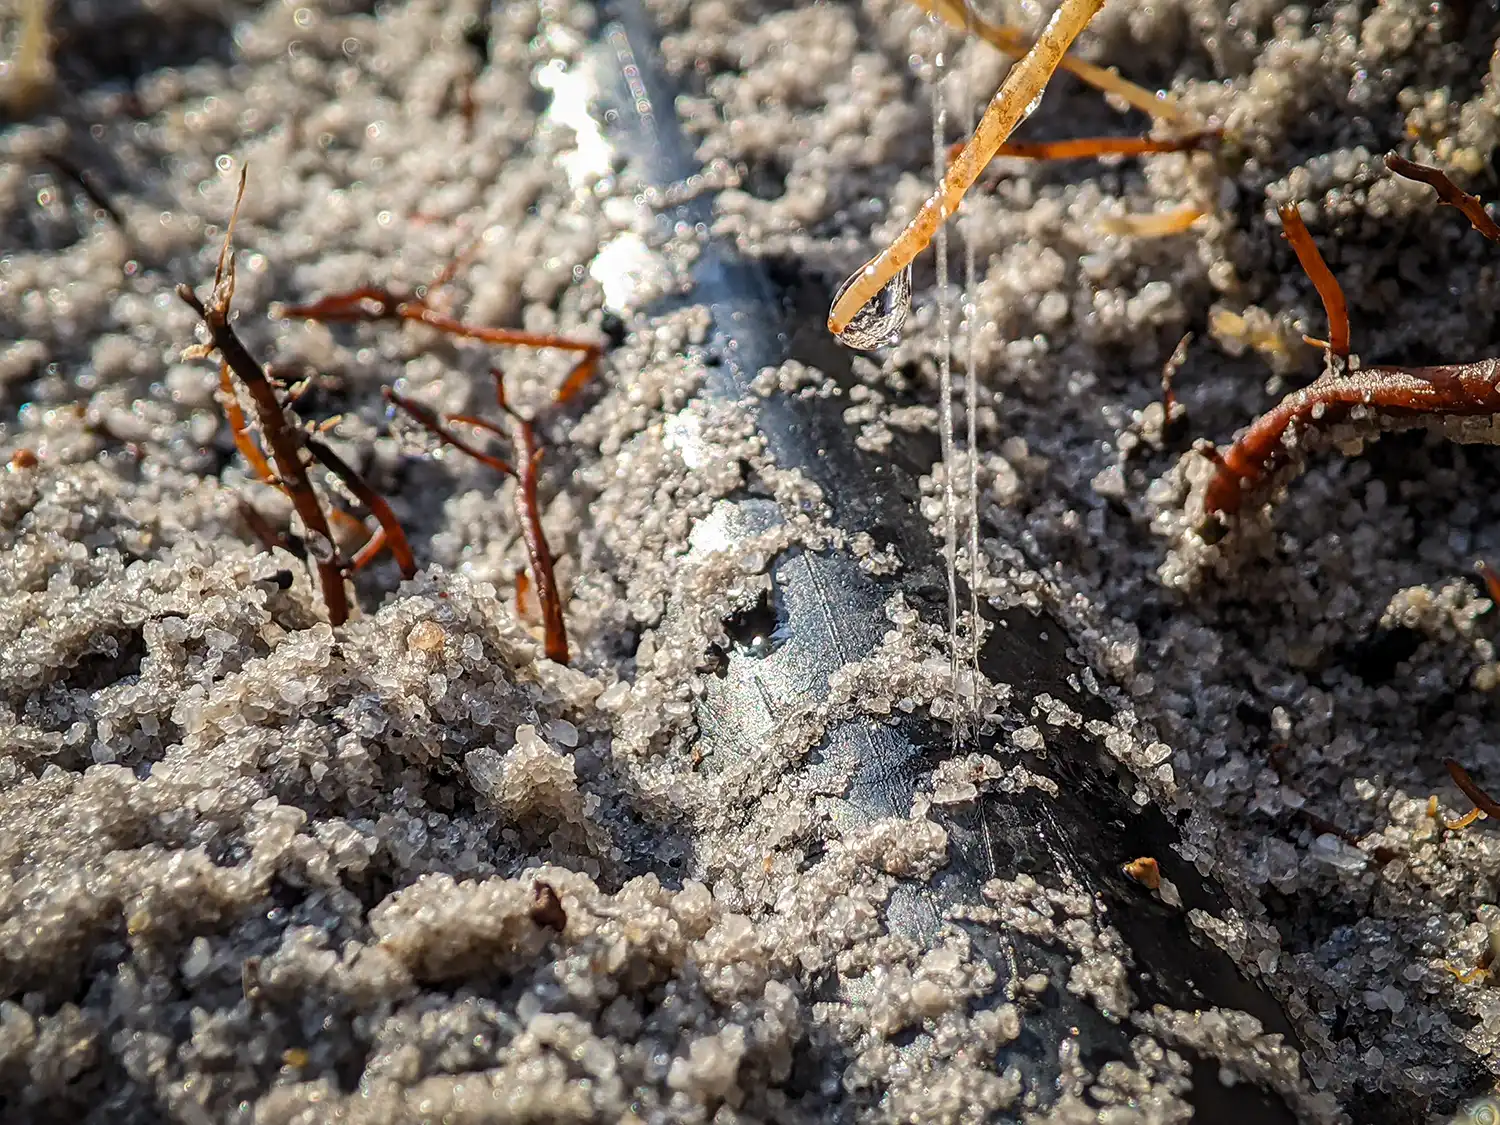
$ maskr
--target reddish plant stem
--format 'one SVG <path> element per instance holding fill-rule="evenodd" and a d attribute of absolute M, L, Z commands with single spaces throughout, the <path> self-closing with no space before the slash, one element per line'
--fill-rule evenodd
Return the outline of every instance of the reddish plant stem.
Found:
<path fill-rule="evenodd" d="M 221 403 L 236 447 L 259 479 L 265 484 L 278 485 L 275 474 L 261 449 L 249 434 L 246 418 L 240 405 L 228 364 L 220 362 L 220 377 Z"/>
<path fill-rule="evenodd" d="M 187 284 L 178 287 L 178 295 L 200 316 L 212 343 L 191 347 L 185 355 L 199 357 L 219 353 L 221 403 L 236 447 L 259 479 L 285 493 L 304 525 L 305 548 L 313 557 L 331 625 L 346 622 L 349 610 L 344 575 L 365 565 L 388 546 L 406 579 L 414 577 L 417 568 L 405 534 L 389 505 L 354 469 L 312 433 L 304 433 L 288 418 L 288 402 L 295 402 L 307 384 L 295 387 L 284 398 L 279 385 L 248 351 L 228 323 L 235 286 L 232 236 L 247 185 L 244 169 L 217 264 L 212 292 L 207 302 L 201 301 Z M 308 475 L 309 456 L 338 478 L 378 521 L 379 528 L 371 534 L 364 521 L 333 505 L 325 512 Z M 351 561 L 342 560 L 329 520 L 356 527 L 368 537 Z M 243 518 L 267 549 L 286 543 L 252 507 L 241 500 Z M 236 377 L 244 385 L 253 404 L 262 442 L 252 436 L 235 385 Z M 269 459 L 261 443 L 270 446 Z"/>
<path fill-rule="evenodd" d="M 489 345 L 546 348 L 583 353 L 553 398 L 557 404 L 572 399 L 592 377 L 603 350 L 599 344 L 559 335 L 474 325 L 439 312 L 431 307 L 423 297 L 402 296 L 382 287 L 364 286 L 344 293 L 327 296 L 308 304 L 283 307 L 280 311 L 284 317 L 309 319 L 331 323 L 374 322 L 384 320 L 405 320 L 426 325 L 450 336 L 475 340 Z"/>
<path fill-rule="evenodd" d="M 1350 354 L 1350 330 L 1346 299 L 1340 286 L 1327 266 L 1295 205 L 1286 205 L 1277 209 L 1283 225 L 1284 236 L 1292 246 L 1304 271 L 1313 283 L 1323 304 L 1329 324 L 1329 339 L 1325 345 L 1334 355 L 1344 358 Z"/>
<path fill-rule="evenodd" d="M 1473 781 L 1465 769 L 1454 759 L 1445 759 L 1444 764 L 1453 780 L 1460 790 L 1467 796 L 1477 809 L 1493 819 L 1500 820 L 1500 805 Z"/>
<path fill-rule="evenodd" d="M 1474 229 L 1491 241 L 1500 241 L 1500 227 L 1488 214 L 1479 198 L 1464 192 L 1456 186 L 1446 174 L 1437 168 L 1410 161 L 1393 152 L 1385 157 L 1386 168 L 1401 177 L 1426 184 L 1435 190 L 1441 202 L 1457 209 L 1466 217 Z"/>
<path fill-rule="evenodd" d="M 1361 407 L 1394 419 L 1425 415 L 1471 417 L 1500 413 L 1500 360 L 1491 360 L 1420 367 L 1374 366 L 1328 373 L 1309 386 L 1292 393 L 1258 419 L 1223 454 L 1205 442 L 1199 448 L 1217 467 L 1204 492 L 1204 508 L 1210 519 L 1198 530 L 1206 538 L 1216 538 L 1242 506 L 1246 497 L 1291 456 L 1286 437 L 1292 428 L 1319 428 Z M 1347 307 L 1343 292 L 1324 262 L 1294 206 L 1280 208 L 1284 232 L 1322 299 L 1330 324 L 1329 352 L 1342 359 L 1350 355 Z M 1500 241 L 1500 231 L 1475 198 L 1459 191 L 1442 172 L 1390 154 L 1386 164 L 1395 173 L 1433 186 L 1443 201 L 1461 209 L 1478 231 Z"/>
<path fill-rule="evenodd" d="M 570 656 L 559 588 L 555 576 L 554 559 L 541 523 L 541 509 L 538 491 L 538 473 L 543 451 L 538 442 L 533 423 L 513 413 L 506 404 L 500 374 L 495 372 L 497 396 L 511 424 L 509 435 L 489 420 L 467 415 L 443 416 L 387 387 L 385 396 L 440 440 L 516 481 L 515 507 L 542 616 L 544 650 L 548 658 L 565 665 Z M 466 424 L 509 439 L 515 458 L 514 464 L 479 448 L 451 431 L 449 424 Z"/>
<path fill-rule="evenodd" d="M 528 420 L 513 418 L 518 440 L 516 508 L 543 618 L 544 649 L 548 657 L 559 664 L 568 664 L 569 648 L 563 616 L 560 592 L 555 578 L 553 557 L 542 527 L 537 488 L 542 451 L 537 443 L 533 424 Z"/>
<path fill-rule="evenodd" d="M 560 592 L 555 576 L 554 559 L 543 530 L 538 485 L 542 451 L 531 419 L 522 418 L 509 408 L 500 371 L 492 371 L 499 405 L 509 421 L 508 430 L 476 415 L 445 416 L 387 387 L 384 396 L 440 440 L 516 481 L 517 515 L 542 616 L 545 654 L 552 660 L 566 665 L 570 656 Z M 421 296 L 405 297 L 381 287 L 365 286 L 306 304 L 282 307 L 280 315 L 329 322 L 369 322 L 400 319 L 424 324 L 448 335 L 492 345 L 558 349 L 583 353 L 553 397 L 554 406 L 573 399 L 593 376 L 602 352 L 601 345 L 560 336 L 472 325 L 432 309 Z M 515 463 L 487 452 L 452 431 L 453 424 L 469 425 L 508 441 Z M 381 518 L 386 539 L 395 541 Z M 377 508 L 361 496 L 379 519 Z"/>
<path fill-rule="evenodd" d="M 388 546 L 404 578 L 409 580 L 415 576 L 417 569 L 412 552 L 399 522 L 386 500 L 324 442 L 308 436 L 305 440 L 306 448 L 323 466 L 338 477 L 379 522 L 380 530 L 374 534 L 350 563 L 350 570 L 357 570 L 377 554 L 382 547 Z"/>
<path fill-rule="evenodd" d="M 1493 359 L 1464 364 L 1409 368 L 1395 367 L 1369 367 L 1322 379 L 1285 397 L 1282 402 L 1255 421 L 1225 453 L 1204 449 L 1219 468 L 1205 491 L 1205 512 L 1211 516 L 1231 517 L 1239 511 L 1245 497 L 1290 455 L 1283 439 L 1293 425 L 1326 425 L 1332 416 L 1362 406 L 1382 414 L 1397 416 L 1437 415 L 1476 416 L 1500 412 L 1500 360 Z"/>
<path fill-rule="evenodd" d="M 1007 157 L 1040 160 L 1064 160 L 1097 158 L 1107 156 L 1136 156 L 1200 150 L 1219 140 L 1223 134 L 1218 129 L 1191 133 L 1177 138 L 1165 138 L 1100 136 L 1036 142 L 1010 141 L 1000 145 L 994 158 Z M 950 161 L 964 147 L 964 141 L 949 147 Z"/>
<path fill-rule="evenodd" d="M 308 532 L 307 548 L 314 561 L 331 625 L 340 625 L 348 619 L 348 602 L 344 584 L 344 574 L 336 556 L 331 529 L 301 460 L 299 437 L 286 420 L 281 403 L 265 373 L 228 324 L 228 295 L 233 293 L 233 262 L 222 278 L 216 278 L 214 300 L 206 307 L 187 285 L 179 286 L 178 295 L 199 315 L 223 361 L 243 383 L 254 401 L 261 430 L 270 448 L 278 480 Z M 220 284 L 227 278 L 227 290 Z"/>
<path fill-rule="evenodd" d="M 510 463 L 502 458 L 485 452 L 449 430 L 440 415 L 426 406 L 387 387 L 382 390 L 386 399 L 406 413 L 441 441 L 477 460 L 505 476 L 518 477 L 517 471 Z M 460 417 L 448 421 L 476 422 L 466 417 Z M 494 432 L 494 428 L 487 422 L 483 427 Z"/>
<path fill-rule="evenodd" d="M 283 317 L 309 319 L 330 323 L 374 322 L 384 320 L 405 320 L 425 324 L 446 334 L 494 345 L 548 348 L 584 353 L 592 361 L 602 354 L 601 345 L 558 335 L 472 325 L 432 309 L 423 298 L 402 296 L 382 287 L 366 286 L 343 293 L 331 295 L 305 305 L 283 306 L 280 311 Z"/>
<path fill-rule="evenodd" d="M 331 507 L 328 512 L 331 522 L 354 528 L 368 536 L 365 542 L 347 564 L 347 571 L 357 571 L 372 562 L 389 543 L 404 577 L 408 579 L 415 576 L 415 564 L 404 534 L 387 503 L 346 463 L 321 442 L 309 437 L 304 443 L 311 454 L 342 480 L 376 517 L 381 526 L 372 534 L 362 521 L 336 507 Z M 250 434 L 227 364 L 221 363 L 221 401 L 236 447 L 261 481 L 279 489 L 280 483 L 261 449 Z M 287 546 L 284 538 L 274 532 L 258 512 L 241 500 L 242 511 L 256 536 L 269 551 L 273 546 Z"/>

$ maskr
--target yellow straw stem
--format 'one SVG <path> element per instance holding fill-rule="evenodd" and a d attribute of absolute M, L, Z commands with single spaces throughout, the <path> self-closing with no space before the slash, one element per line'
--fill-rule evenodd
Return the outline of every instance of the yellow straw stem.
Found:
<path fill-rule="evenodd" d="M 829 313 L 828 328 L 836 335 L 841 335 L 858 313 L 929 244 L 938 227 L 956 210 L 962 198 L 1018 124 L 1027 116 L 1074 40 L 1101 8 L 1105 0 L 1064 0 L 1036 42 L 1012 68 L 990 102 L 971 140 L 953 161 L 939 186 L 899 236 L 883 251 L 870 261 L 841 292 Z"/>
<path fill-rule="evenodd" d="M 1151 91 L 1122 77 L 1112 69 L 1100 67 L 1072 56 L 1066 56 L 1058 66 L 1106 94 L 1116 96 L 1131 106 L 1157 119 L 1181 125 L 1187 116 L 1171 96 Z M 996 23 L 975 12 L 960 0 L 911 0 L 916 6 L 960 30 L 971 32 L 1003 53 L 1015 57 L 1023 55 L 1031 45 L 1024 32 L 1014 26 Z"/>
<path fill-rule="evenodd" d="M 1185 231 L 1209 212 L 1195 205 L 1185 205 L 1168 211 L 1100 217 L 1097 224 L 1100 230 L 1108 234 L 1143 237 L 1163 237 Z"/>

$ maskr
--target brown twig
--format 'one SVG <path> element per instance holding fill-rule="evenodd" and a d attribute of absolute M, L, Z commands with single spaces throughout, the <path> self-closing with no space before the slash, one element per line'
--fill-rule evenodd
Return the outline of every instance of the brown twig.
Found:
<path fill-rule="evenodd" d="M 189 357 L 205 357 L 215 351 L 250 393 L 262 434 L 269 445 L 279 484 L 291 501 L 307 533 L 307 545 L 317 571 L 330 623 L 336 626 L 348 619 L 348 605 L 343 570 L 338 560 L 329 523 L 308 476 L 300 454 L 301 440 L 287 419 L 273 384 L 228 323 L 235 282 L 232 243 L 233 232 L 247 182 L 243 168 L 237 196 L 217 265 L 213 288 L 207 303 L 200 300 L 189 285 L 178 286 L 178 296 L 198 314 L 211 339 L 211 345 L 196 345 L 184 354 Z"/>
<path fill-rule="evenodd" d="M 338 478 L 375 517 L 381 527 L 349 563 L 349 570 L 360 569 L 384 547 L 388 546 L 404 578 L 409 580 L 415 576 L 417 569 L 413 555 L 400 524 L 386 500 L 326 444 L 316 438 L 310 436 L 304 439 L 305 446 L 315 459 Z"/>
<path fill-rule="evenodd" d="M 247 501 L 240 497 L 236 497 L 238 511 L 242 519 L 251 532 L 261 543 L 267 553 L 278 547 L 290 550 L 290 546 L 284 537 L 277 532 L 260 512 Z"/>
<path fill-rule="evenodd" d="M 1099 158 L 1109 156 L 1136 156 L 1201 150 L 1220 140 L 1223 134 L 1221 130 L 1205 130 L 1186 134 L 1176 138 L 1125 137 L 1103 136 L 1032 142 L 1006 142 L 997 149 L 994 158 L 1007 157 L 1036 160 L 1065 160 Z M 963 141 L 949 148 L 950 160 L 962 150 Z"/>
<path fill-rule="evenodd" d="M 1286 206 L 1280 210 L 1286 235 L 1322 298 L 1330 325 L 1330 369 L 1315 382 L 1290 394 L 1255 421 L 1222 453 L 1205 441 L 1196 448 L 1217 467 L 1204 492 L 1205 523 L 1198 530 L 1203 539 L 1218 539 L 1249 496 L 1256 493 L 1276 470 L 1291 461 L 1294 430 L 1323 428 L 1358 410 L 1390 420 L 1416 419 L 1422 416 L 1475 417 L 1500 413 L 1500 359 L 1426 366 L 1360 366 L 1349 350 L 1348 318 L 1343 292 L 1323 261 L 1294 208 Z M 1423 172 L 1447 182 L 1436 170 L 1413 166 Z"/>
<path fill-rule="evenodd" d="M 1327 342 L 1308 340 L 1324 347 L 1338 357 L 1346 358 L 1350 351 L 1350 332 L 1346 301 L 1342 289 L 1327 266 L 1295 205 L 1284 205 L 1277 210 L 1283 225 L 1283 235 L 1291 245 L 1304 271 L 1312 282 L 1322 302 L 1329 324 L 1329 338 Z"/>
<path fill-rule="evenodd" d="M 1411 161 L 1393 152 L 1385 157 L 1386 168 L 1402 177 L 1426 184 L 1435 190 L 1441 203 L 1454 207 L 1464 215 L 1475 230 L 1491 241 L 1500 241 L 1500 227 L 1488 214 L 1479 198 L 1462 191 L 1439 169 Z"/>
<path fill-rule="evenodd" d="M 1474 805 L 1476 809 L 1493 819 L 1500 819 L 1500 805 L 1475 783 L 1465 769 L 1454 759 L 1444 759 L 1444 765 L 1456 785 Z"/>
<path fill-rule="evenodd" d="M 1287 396 L 1281 403 L 1255 421 L 1223 455 L 1205 442 L 1197 448 L 1215 464 L 1218 470 L 1205 491 L 1205 513 L 1212 517 L 1233 517 L 1266 478 L 1291 457 L 1283 438 L 1293 425 L 1326 425 L 1338 412 L 1363 407 L 1391 417 L 1415 417 L 1423 415 L 1479 416 L 1500 412 L 1500 360 L 1488 359 L 1473 363 L 1424 367 L 1368 367 L 1321 379 Z"/>
<path fill-rule="evenodd" d="M 385 397 L 443 442 L 516 481 L 516 510 L 542 615 L 544 650 L 549 659 L 565 665 L 570 657 L 560 591 L 555 576 L 554 559 L 541 522 L 541 508 L 538 493 L 538 472 L 543 452 L 537 438 L 533 421 L 516 414 L 507 404 L 502 373 L 492 369 L 498 403 L 510 424 L 509 433 L 488 419 L 467 415 L 444 416 L 387 387 Z M 509 440 L 513 461 L 486 452 L 453 432 L 449 426 L 457 424 L 470 426 Z M 576 391 L 571 375 L 564 388 L 570 398 Z M 555 402 L 567 401 L 560 390 Z"/>
<path fill-rule="evenodd" d="M 520 417 L 507 404 L 501 372 L 492 369 L 498 403 L 508 423 L 504 427 L 481 417 L 465 415 L 445 416 L 387 387 L 383 395 L 441 441 L 517 482 L 516 499 L 517 514 L 543 620 L 544 651 L 550 659 L 566 665 L 570 655 L 553 556 L 542 527 L 537 475 L 543 453 L 532 420 Z M 365 286 L 343 293 L 326 296 L 308 304 L 282 307 L 281 316 L 342 323 L 402 320 L 424 324 L 446 334 L 491 345 L 558 349 L 582 354 L 552 398 L 556 406 L 572 400 L 593 376 L 603 351 L 601 345 L 564 336 L 472 325 L 436 310 L 427 302 L 432 290 L 420 295 L 403 296 L 383 287 Z M 492 434 L 509 443 L 513 461 L 488 452 L 451 430 L 453 425 L 466 425 Z M 442 273 L 437 286 L 450 280 L 457 268 L 457 259 Z M 380 519 L 378 508 L 361 498 Z"/>
<path fill-rule="evenodd" d="M 599 344 L 559 335 L 473 325 L 434 310 L 423 296 L 403 296 L 383 287 L 365 286 L 343 293 L 331 295 L 305 305 L 282 306 L 278 314 L 288 318 L 302 318 L 328 323 L 347 323 L 404 320 L 423 324 L 454 337 L 473 339 L 490 345 L 556 349 L 584 353 L 570 380 L 579 368 L 589 373 L 603 352 Z"/>
<path fill-rule="evenodd" d="M 350 526 L 367 536 L 364 543 L 344 565 L 347 572 L 363 569 L 388 545 L 405 579 L 415 577 L 416 565 L 404 533 L 387 502 L 356 472 L 324 443 L 309 435 L 301 440 L 309 453 L 340 480 L 377 519 L 380 527 L 372 534 L 361 520 L 336 507 L 329 508 L 330 522 Z M 262 483 L 281 489 L 281 482 L 261 448 L 251 435 L 228 364 L 220 361 L 220 390 L 221 404 L 237 449 Z M 258 511 L 241 500 L 242 516 L 254 534 L 268 550 L 275 546 L 287 547 L 287 541 L 273 530 Z M 294 402 L 301 392 L 295 387 L 285 395 L 288 402 Z"/>

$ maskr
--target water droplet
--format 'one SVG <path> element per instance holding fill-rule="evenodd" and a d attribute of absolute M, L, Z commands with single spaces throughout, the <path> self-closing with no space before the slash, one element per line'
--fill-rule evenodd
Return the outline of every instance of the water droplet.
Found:
<path fill-rule="evenodd" d="M 860 350 L 872 350 L 888 344 L 902 327 L 909 312 L 912 282 L 909 264 L 881 288 L 874 298 L 861 307 L 837 338 L 844 346 Z M 861 275 L 862 271 L 857 271 L 840 286 L 834 297 L 835 303 Z"/>

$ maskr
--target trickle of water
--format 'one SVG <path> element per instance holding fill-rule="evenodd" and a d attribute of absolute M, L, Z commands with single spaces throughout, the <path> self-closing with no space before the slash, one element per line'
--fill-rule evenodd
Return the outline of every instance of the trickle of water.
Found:
<path fill-rule="evenodd" d="M 950 692 L 956 703 L 959 677 L 957 577 L 957 538 L 958 526 L 954 480 L 956 466 L 953 410 L 952 329 L 950 318 L 950 289 L 948 228 L 945 223 L 937 228 L 934 240 L 938 288 L 940 404 L 939 429 L 944 470 L 944 522 L 947 571 L 948 615 L 950 658 Z M 945 143 L 947 108 L 944 89 L 942 58 L 939 54 L 931 85 L 933 166 L 934 183 L 941 183 L 947 169 L 947 147 Z M 955 721 L 952 728 L 953 748 L 958 749 L 960 735 L 959 723 Z M 939 214 L 943 221 L 949 217 L 950 210 L 945 201 Z"/>
<path fill-rule="evenodd" d="M 964 291 L 962 327 L 967 346 L 965 361 L 965 404 L 968 478 L 965 509 L 968 522 L 968 546 L 971 644 L 969 656 L 970 718 L 977 723 L 979 709 L 978 694 L 981 681 L 980 657 L 979 552 L 980 547 L 977 419 L 979 403 L 977 386 L 978 334 L 975 322 L 977 283 L 974 219 L 971 214 L 960 226 L 964 252 Z M 977 108 L 971 83 L 964 74 L 957 95 L 963 107 L 965 134 L 972 137 L 977 126 Z M 969 3 L 964 1 L 966 32 L 973 39 L 973 13 Z"/>
<path fill-rule="evenodd" d="M 891 343 L 906 321 L 911 307 L 912 276 L 909 264 L 880 289 L 874 298 L 859 309 L 845 329 L 837 338 L 844 346 L 859 350 L 873 350 Z M 833 305 L 865 273 L 863 266 L 840 285 L 834 296 Z"/>

